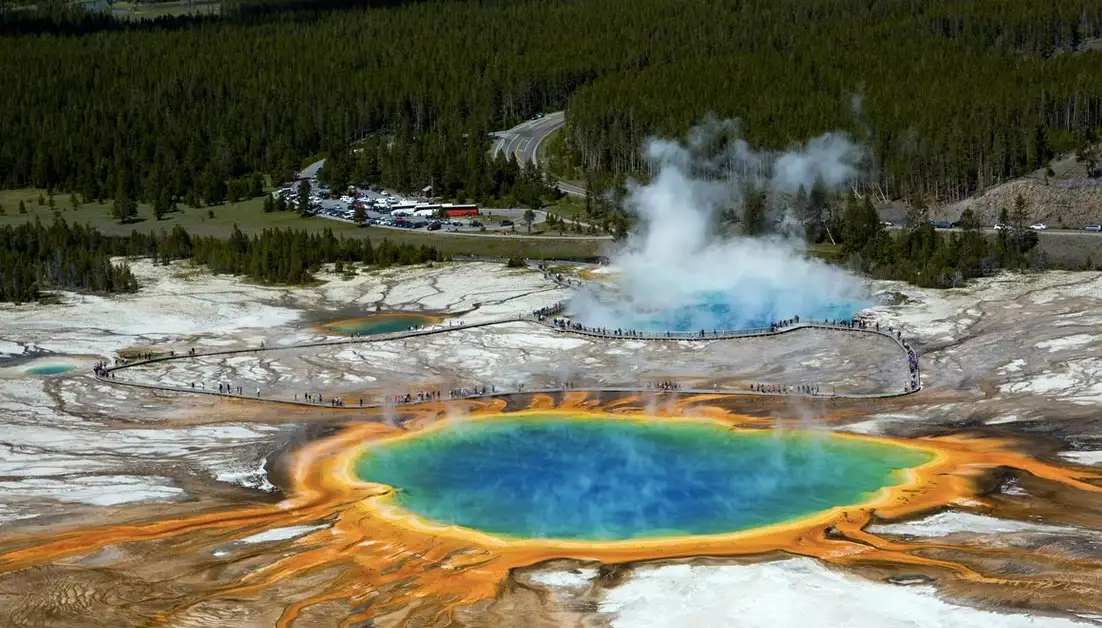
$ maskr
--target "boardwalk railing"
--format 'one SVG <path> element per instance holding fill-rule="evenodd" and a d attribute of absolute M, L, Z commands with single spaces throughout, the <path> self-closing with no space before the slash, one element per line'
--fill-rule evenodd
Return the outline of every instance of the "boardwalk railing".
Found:
<path fill-rule="evenodd" d="M 531 313 L 504 316 L 473 323 L 441 324 L 402 331 L 329 340 L 313 341 L 288 345 L 271 345 L 210 351 L 201 353 L 192 351 L 129 361 L 98 369 L 95 374 L 104 382 L 155 390 L 212 395 L 314 407 L 329 407 L 335 409 L 351 409 L 381 407 L 392 404 L 377 402 L 361 405 L 335 406 L 305 401 L 236 395 L 200 388 L 159 385 L 113 379 L 116 371 L 153 364 L 186 359 L 379 342 L 434 335 L 455 331 L 522 321 L 533 322 L 563 333 L 595 338 L 659 341 L 709 341 L 774 336 L 802 330 L 816 329 L 873 334 L 889 338 L 912 358 L 914 353 L 897 330 L 826 322 L 802 322 L 764 328 L 703 332 L 645 332 L 630 330 L 602 330 L 556 323 L 555 319 L 565 310 L 566 302 L 559 302 Z M 911 382 L 902 391 L 862 394 L 812 394 L 792 392 L 769 393 L 746 389 L 740 390 L 692 389 L 665 391 L 648 388 L 570 388 L 569 391 L 596 392 L 644 393 L 670 392 L 694 394 L 731 394 L 765 396 L 798 396 L 824 398 L 889 398 L 915 393 L 923 387 L 915 359 Z M 506 394 L 563 392 L 567 388 L 550 388 L 541 390 L 500 391 L 483 395 L 457 397 L 453 399 L 500 396 Z M 576 285 L 577 281 L 536 266 L 549 279 L 565 287 Z"/>
<path fill-rule="evenodd" d="M 234 355 L 271 351 L 288 350 L 380 342 L 414 337 L 429 336 L 448 332 L 529 320 L 530 316 L 522 314 L 499 317 L 478 322 L 448 325 L 440 324 L 414 329 L 331 340 L 312 341 L 287 345 L 271 345 L 190 353 L 186 352 L 169 355 L 159 355 L 151 358 L 132 360 L 106 367 L 103 371 L 110 373 L 124 369 L 177 360 L 204 357 Z"/>
<path fill-rule="evenodd" d="M 227 393 L 209 389 L 138 382 L 113 379 L 113 373 L 125 369 L 177 360 L 218 356 L 388 341 L 521 321 L 535 322 L 562 332 L 591 337 L 609 339 L 672 340 L 720 340 L 779 335 L 801 330 L 816 329 L 850 332 L 863 332 L 887 337 L 909 353 L 911 348 L 896 333 L 885 330 L 817 323 L 799 323 L 772 329 L 741 330 L 702 336 L 695 334 L 680 335 L 646 334 L 627 335 L 587 330 L 564 329 L 545 319 L 541 320 L 531 315 L 505 317 L 462 325 L 438 325 L 426 328 L 329 341 L 320 341 L 295 344 L 211 351 L 203 353 L 184 353 L 134 361 L 102 369 L 108 375 L 99 379 L 108 383 L 160 391 L 208 395 L 237 399 L 341 410 L 409 405 L 422 402 L 393 403 L 374 401 L 368 403 L 337 406 L 303 400 L 294 400 Z M 501 390 L 480 395 L 468 395 L 443 397 L 437 400 L 460 400 L 516 394 L 529 394 L 567 392 L 599 392 L 658 394 L 716 394 L 773 397 L 801 397 L 827 399 L 880 399 L 898 397 L 914 393 L 921 389 L 921 379 L 917 377 L 916 386 L 889 392 L 854 394 L 818 394 L 794 392 L 764 392 L 747 389 L 687 389 L 667 390 L 645 387 L 585 387 Z"/>
<path fill-rule="evenodd" d="M 313 402 L 301 399 L 290 399 L 221 392 L 216 390 L 130 381 L 105 379 L 106 383 L 155 391 L 215 396 L 229 400 L 242 400 L 312 408 L 338 410 L 355 410 L 404 407 L 434 402 L 474 400 L 516 395 L 571 393 L 605 393 L 651 395 L 657 396 L 706 395 L 801 398 L 825 400 L 838 399 L 856 400 L 863 399 L 888 399 L 913 394 L 916 390 L 905 390 L 875 393 L 848 394 L 785 392 L 764 392 L 747 389 L 718 389 L 690 388 L 670 390 L 650 387 L 625 387 L 621 386 L 564 388 L 560 386 L 530 389 L 503 389 L 490 393 L 455 396 L 443 396 L 438 398 L 397 402 L 370 400 L 360 405 L 354 402 L 336 406 L 325 402 Z"/>

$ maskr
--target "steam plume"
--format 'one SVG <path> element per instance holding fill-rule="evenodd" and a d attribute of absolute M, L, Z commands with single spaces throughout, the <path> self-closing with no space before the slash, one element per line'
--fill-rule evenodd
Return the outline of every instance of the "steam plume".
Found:
<path fill-rule="evenodd" d="M 846 134 L 827 133 L 780 154 L 755 152 L 738 134 L 737 122 L 709 120 L 691 131 L 686 141 L 650 140 L 645 149 L 653 174 L 649 183 L 629 183 L 624 208 L 636 217 L 635 227 L 619 250 L 611 256 L 616 278 L 613 294 L 587 291 L 576 296 L 570 307 L 576 319 L 588 325 L 613 328 L 687 331 L 757 327 L 797 315 L 807 318 L 845 318 L 855 313 L 865 292 L 863 281 L 839 268 L 806 257 L 802 236 L 804 220 L 792 209 L 793 196 L 817 186 L 837 191 L 855 181 L 865 154 Z M 748 192 L 765 197 L 766 222 L 773 229 L 770 235 L 753 238 L 730 235 L 721 225 L 722 216 L 742 215 Z"/>

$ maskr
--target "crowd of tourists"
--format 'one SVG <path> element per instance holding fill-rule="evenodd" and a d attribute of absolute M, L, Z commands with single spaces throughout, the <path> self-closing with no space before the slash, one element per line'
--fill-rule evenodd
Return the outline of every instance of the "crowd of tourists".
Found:
<path fill-rule="evenodd" d="M 750 386 L 750 391 L 762 394 L 793 394 L 816 395 L 820 395 L 820 388 L 818 384 L 798 384 L 794 385 L 784 384 L 777 384 L 755 383 Z"/>
<path fill-rule="evenodd" d="M 589 327 L 563 316 L 567 302 L 559 302 L 532 312 L 539 321 L 550 319 L 553 326 L 562 330 L 583 332 L 610 337 L 627 338 L 661 337 L 662 335 L 621 328 Z M 857 318 L 847 319 L 823 319 L 821 325 L 873 331 L 891 336 L 906 351 L 910 377 L 905 387 L 907 393 L 921 387 L 920 368 L 917 354 L 902 336 L 901 331 L 889 326 L 882 332 L 880 323 Z M 438 390 L 425 390 L 395 395 L 386 400 L 395 404 L 408 404 L 445 399 L 458 399 L 496 394 L 496 388 L 493 384 Z M 820 395 L 820 384 L 784 384 L 754 383 L 749 386 L 750 391 L 762 394 L 791 394 Z M 770 323 L 768 329 L 771 333 L 800 324 L 817 325 L 821 323 L 803 321 L 799 315 Z M 644 383 L 644 390 L 675 391 L 684 389 L 682 383 L 669 380 Z M 164 354 L 144 352 L 126 358 L 118 357 L 114 360 L 116 367 L 142 360 L 152 360 Z M 116 378 L 107 359 L 94 364 L 95 377 L 109 379 Z M 218 394 L 244 396 L 244 386 L 228 383 L 218 383 Z M 302 403 L 323 404 L 326 400 L 321 393 L 303 392 L 301 398 Z M 550 273 L 544 264 L 539 266 L 542 272 L 556 281 L 565 281 L 561 274 Z M 714 330 L 709 334 L 704 328 L 698 332 L 699 337 L 722 336 L 729 332 Z M 327 402 L 333 407 L 345 407 L 345 399 L 331 396 Z M 560 384 L 561 390 L 575 390 L 577 385 L 569 380 Z M 683 337 L 684 332 L 667 332 L 666 338 Z M 524 384 L 518 384 L 516 392 L 524 393 Z M 189 348 L 187 354 L 195 357 L 196 348 Z M 463 321 L 453 321 L 448 326 L 461 326 Z M 254 395 L 261 398 L 261 388 L 257 387 Z M 408 331 L 420 331 L 426 328 L 410 327 Z M 300 402 L 300 394 L 295 392 L 294 401 Z M 364 399 L 359 397 L 358 406 L 364 407 Z M 367 334 L 353 331 L 353 337 Z M 199 382 L 197 386 L 205 390 L 205 383 Z M 198 388 L 194 381 L 189 385 L 193 389 Z M 175 350 L 168 355 L 176 357 Z"/>
<path fill-rule="evenodd" d="M 560 273 L 552 273 L 546 263 L 541 263 L 536 266 L 541 272 L 545 278 L 553 281 L 561 285 L 569 286 L 574 285 L 582 285 L 579 280 L 569 278 Z"/>
<path fill-rule="evenodd" d="M 440 390 L 427 390 L 394 395 L 387 400 L 394 404 L 403 404 L 418 403 L 443 399 L 458 399 L 481 396 L 496 393 L 496 386 L 492 384 L 467 387 L 459 387 L 450 389 L 446 391 Z"/>
<path fill-rule="evenodd" d="M 477 396 L 483 396 L 487 394 L 492 394 L 493 391 L 496 391 L 496 387 L 492 385 L 488 386 L 483 385 L 481 386 L 452 388 L 449 392 L 449 398 L 456 399 Z"/>
<path fill-rule="evenodd" d="M 902 346 L 906 349 L 907 353 L 910 376 L 907 387 L 907 391 L 917 390 L 921 384 L 919 363 L 916 352 L 904 341 L 901 341 Z"/>
<path fill-rule="evenodd" d="M 303 403 L 325 404 L 325 397 L 320 393 L 305 392 L 301 395 Z M 344 397 L 330 397 L 327 405 L 333 407 L 346 407 Z M 299 393 L 294 393 L 294 401 L 299 402 Z M 363 408 L 364 404 L 362 396 L 359 400 L 359 406 Z M 260 393 L 260 389 L 257 387 L 257 397 Z"/>
<path fill-rule="evenodd" d="M 797 315 L 792 318 L 779 321 L 772 322 L 769 327 L 770 332 L 775 332 L 780 329 L 798 324 L 801 318 Z"/>
<path fill-rule="evenodd" d="M 410 393 L 394 395 L 390 398 L 389 402 L 396 404 L 410 403 L 437 400 L 441 398 L 441 391 L 435 390 L 430 391 L 420 391 L 416 393 Z"/>
<path fill-rule="evenodd" d="M 566 306 L 566 302 L 558 302 L 553 305 L 538 309 L 533 312 L 533 314 L 538 321 L 543 321 L 550 317 L 553 317 L 564 312 Z"/>

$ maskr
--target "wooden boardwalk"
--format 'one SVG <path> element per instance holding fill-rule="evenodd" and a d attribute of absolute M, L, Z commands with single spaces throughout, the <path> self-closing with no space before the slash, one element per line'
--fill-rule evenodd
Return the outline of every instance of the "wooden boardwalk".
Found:
<path fill-rule="evenodd" d="M 905 341 L 892 331 L 819 323 L 797 323 L 777 328 L 742 330 L 711 334 L 677 333 L 637 333 L 629 335 L 560 327 L 546 318 L 525 314 L 497 318 L 474 323 L 455 325 L 436 325 L 419 329 L 334 340 L 314 341 L 289 345 L 279 345 L 178 354 L 133 361 L 106 368 L 107 377 L 92 376 L 105 383 L 165 392 L 214 396 L 232 399 L 345 411 L 417 404 L 393 404 L 375 401 L 369 403 L 334 406 L 327 402 L 317 403 L 303 400 L 221 393 L 216 390 L 145 383 L 119 379 L 115 376 L 126 370 L 164 362 L 223 356 L 380 342 L 433 335 L 468 329 L 525 321 L 547 327 L 561 333 L 592 338 L 657 342 L 707 341 L 736 341 L 740 339 L 777 336 L 805 330 L 822 330 L 879 335 L 890 339 L 904 352 L 910 351 Z M 641 387 L 600 387 L 497 390 L 492 393 L 435 399 L 441 401 L 487 398 L 523 394 L 570 392 L 639 394 L 711 394 L 771 397 L 799 397 L 813 399 L 887 399 L 912 394 L 922 389 L 920 376 L 919 385 L 913 389 L 861 394 L 813 394 L 793 392 L 760 392 L 748 389 L 687 389 L 669 390 Z"/>

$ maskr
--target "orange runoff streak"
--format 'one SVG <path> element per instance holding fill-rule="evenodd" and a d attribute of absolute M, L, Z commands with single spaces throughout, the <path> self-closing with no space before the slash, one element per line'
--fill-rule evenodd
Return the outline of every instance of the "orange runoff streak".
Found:
<path fill-rule="evenodd" d="M 19 542 L 20 547 L 0 556 L 0 572 L 44 564 L 111 544 L 159 539 L 198 531 L 225 531 L 230 539 L 253 534 L 258 526 L 277 527 L 332 519 L 332 526 L 292 541 L 296 551 L 231 583 L 216 586 L 154 617 L 157 623 L 169 623 L 173 617 L 200 602 L 217 597 L 256 595 L 291 579 L 327 569 L 344 569 L 320 591 L 286 606 L 277 624 L 287 628 L 311 606 L 340 599 L 364 609 L 345 618 L 343 626 L 402 609 L 421 619 L 437 618 L 459 607 L 496 596 L 511 569 L 560 557 L 614 563 L 698 556 L 748 556 L 787 552 L 843 565 L 892 564 L 943 570 L 958 578 L 985 583 L 1024 582 L 986 576 L 963 564 L 914 555 L 913 550 L 962 547 L 888 541 L 864 530 L 871 520 L 895 520 L 942 508 L 960 499 L 974 499 L 979 491 L 976 480 L 993 469 L 1008 466 L 1083 492 L 1102 493 L 1091 481 L 1102 480 L 1102 473 L 1082 468 L 1054 466 L 1013 451 L 1011 441 L 960 436 L 910 439 L 882 438 L 835 432 L 833 437 L 883 443 L 930 452 L 932 460 L 907 471 L 903 483 L 876 491 L 865 503 L 837 507 L 789 521 L 735 533 L 602 542 L 507 538 L 426 520 L 395 505 L 393 488 L 360 480 L 353 470 L 356 461 L 368 447 L 392 440 L 410 438 L 449 424 L 445 417 L 459 409 L 469 414 L 460 421 L 553 414 L 573 420 L 618 418 L 633 421 L 686 421 L 719 423 L 737 431 L 773 425 L 771 420 L 740 415 L 715 406 L 700 406 L 718 396 L 685 397 L 651 417 L 641 414 L 639 397 L 621 398 L 603 405 L 584 393 L 566 393 L 557 400 L 548 394 L 533 395 L 526 412 L 502 414 L 506 402 L 499 399 L 425 403 L 411 408 L 406 430 L 375 423 L 357 423 L 328 438 L 309 443 L 292 455 L 290 497 L 278 505 L 250 507 L 146 524 L 111 526 Z M 968 551 L 1013 552 L 968 547 Z"/>

